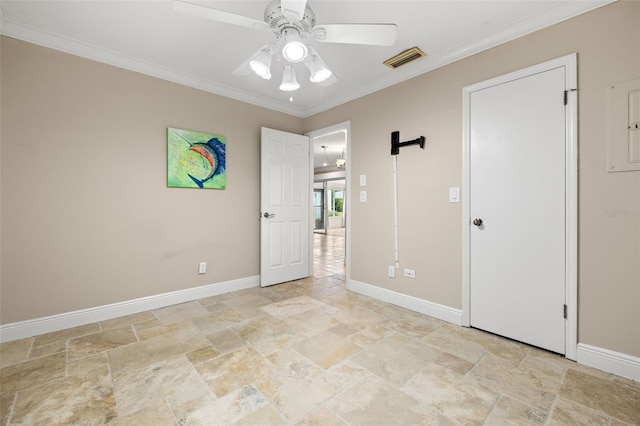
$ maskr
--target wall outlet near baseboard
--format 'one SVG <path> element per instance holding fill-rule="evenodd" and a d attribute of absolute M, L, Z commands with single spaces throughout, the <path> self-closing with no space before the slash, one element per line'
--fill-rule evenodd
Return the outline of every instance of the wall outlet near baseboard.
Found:
<path fill-rule="evenodd" d="M 416 274 L 415 270 L 406 268 L 404 270 L 404 275 L 405 277 L 414 279 L 416 278 Z"/>
<path fill-rule="evenodd" d="M 205 262 L 200 262 L 199 264 L 199 268 L 198 273 L 201 274 L 206 274 L 207 268 L 207 263 Z"/>

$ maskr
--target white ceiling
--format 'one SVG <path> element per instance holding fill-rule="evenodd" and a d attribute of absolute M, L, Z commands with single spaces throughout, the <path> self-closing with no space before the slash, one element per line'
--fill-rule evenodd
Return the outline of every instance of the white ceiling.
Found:
<path fill-rule="evenodd" d="M 299 63 L 296 67 L 301 88 L 293 93 L 293 102 L 289 100 L 290 93 L 280 91 L 281 70 L 277 61 L 272 67 L 273 79 L 264 80 L 254 75 L 238 76 L 231 73 L 259 48 L 273 39 L 274 34 L 177 14 L 173 9 L 171 1 L 62 1 L 0 0 L 2 19 L 0 30 L 2 34 L 183 84 L 300 117 L 306 117 L 368 94 L 499 44 L 612 2 L 612 0 L 529 0 L 349 1 L 309 0 L 318 24 L 337 23 L 394 23 L 399 27 L 396 44 L 388 47 L 310 42 L 337 76 L 338 82 L 325 88 L 309 81 L 307 69 Z M 209 1 L 194 0 L 192 2 L 261 20 L 268 1 Z M 383 61 L 413 46 L 419 46 L 428 56 L 396 70 L 383 66 Z"/>

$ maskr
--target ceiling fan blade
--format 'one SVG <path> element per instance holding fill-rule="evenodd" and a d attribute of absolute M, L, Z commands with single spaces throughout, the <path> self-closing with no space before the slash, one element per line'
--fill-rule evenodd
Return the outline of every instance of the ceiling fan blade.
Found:
<path fill-rule="evenodd" d="M 257 20 L 252 18 L 216 9 L 209 8 L 204 6 L 179 0 L 174 0 L 173 7 L 176 12 L 189 16 L 206 19 L 259 30 L 269 30 L 270 28 L 266 22 Z"/>
<path fill-rule="evenodd" d="M 281 10 L 285 16 L 291 20 L 296 21 L 302 20 L 306 6 L 307 0 L 281 0 Z"/>
<path fill-rule="evenodd" d="M 250 62 L 263 50 L 268 49 L 271 45 L 271 43 L 263 45 L 257 52 L 247 58 L 242 64 L 231 73 L 234 75 L 248 75 L 252 73 L 251 66 Z"/>
<path fill-rule="evenodd" d="M 320 86 L 325 87 L 329 86 L 337 82 L 338 80 L 334 73 L 332 73 L 332 74 L 328 79 L 323 81 L 323 82 L 318 83 Z"/>
<path fill-rule="evenodd" d="M 243 76 L 251 74 L 252 71 L 250 65 L 250 60 L 253 58 L 252 57 L 248 58 L 239 66 L 231 73 L 235 75 Z"/>
<path fill-rule="evenodd" d="M 313 28 L 311 32 L 315 39 L 322 42 L 359 44 L 374 45 L 390 46 L 395 43 L 397 32 L 397 26 L 394 24 L 322 24 Z"/>
<path fill-rule="evenodd" d="M 256 58 L 261 51 L 268 51 L 272 47 L 272 43 L 268 43 L 262 47 L 252 55 L 249 57 L 239 66 L 231 73 L 234 75 L 248 75 L 253 72 L 251 68 L 250 63 L 254 58 Z"/>

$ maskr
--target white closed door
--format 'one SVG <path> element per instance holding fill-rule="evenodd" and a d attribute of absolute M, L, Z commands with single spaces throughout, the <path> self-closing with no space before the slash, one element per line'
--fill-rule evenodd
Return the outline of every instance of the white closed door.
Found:
<path fill-rule="evenodd" d="M 564 98 L 565 88 L 565 67 L 559 67 L 508 81 L 470 92 L 469 101 L 469 186 L 469 238 L 470 322 L 471 326 L 559 353 L 565 353 L 565 203 L 565 150 L 566 118 Z"/>
<path fill-rule="evenodd" d="M 261 210 L 260 215 L 261 227 L 260 256 L 261 260 L 260 273 L 261 287 L 302 278 L 309 276 L 309 265 L 310 181 L 309 137 L 266 128 L 262 128 L 261 135 Z"/>

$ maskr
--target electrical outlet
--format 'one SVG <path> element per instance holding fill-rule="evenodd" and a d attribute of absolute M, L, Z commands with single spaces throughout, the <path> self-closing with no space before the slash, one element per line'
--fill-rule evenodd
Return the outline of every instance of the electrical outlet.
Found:
<path fill-rule="evenodd" d="M 395 278 L 395 267 L 393 266 L 388 266 L 388 277 L 391 278 Z"/>
<path fill-rule="evenodd" d="M 405 277 L 414 279 L 416 278 L 416 274 L 415 270 L 411 269 L 404 268 L 404 275 Z"/>
<path fill-rule="evenodd" d="M 199 268 L 198 273 L 201 274 L 206 274 L 207 268 L 207 263 L 205 262 L 200 262 L 199 264 Z"/>

